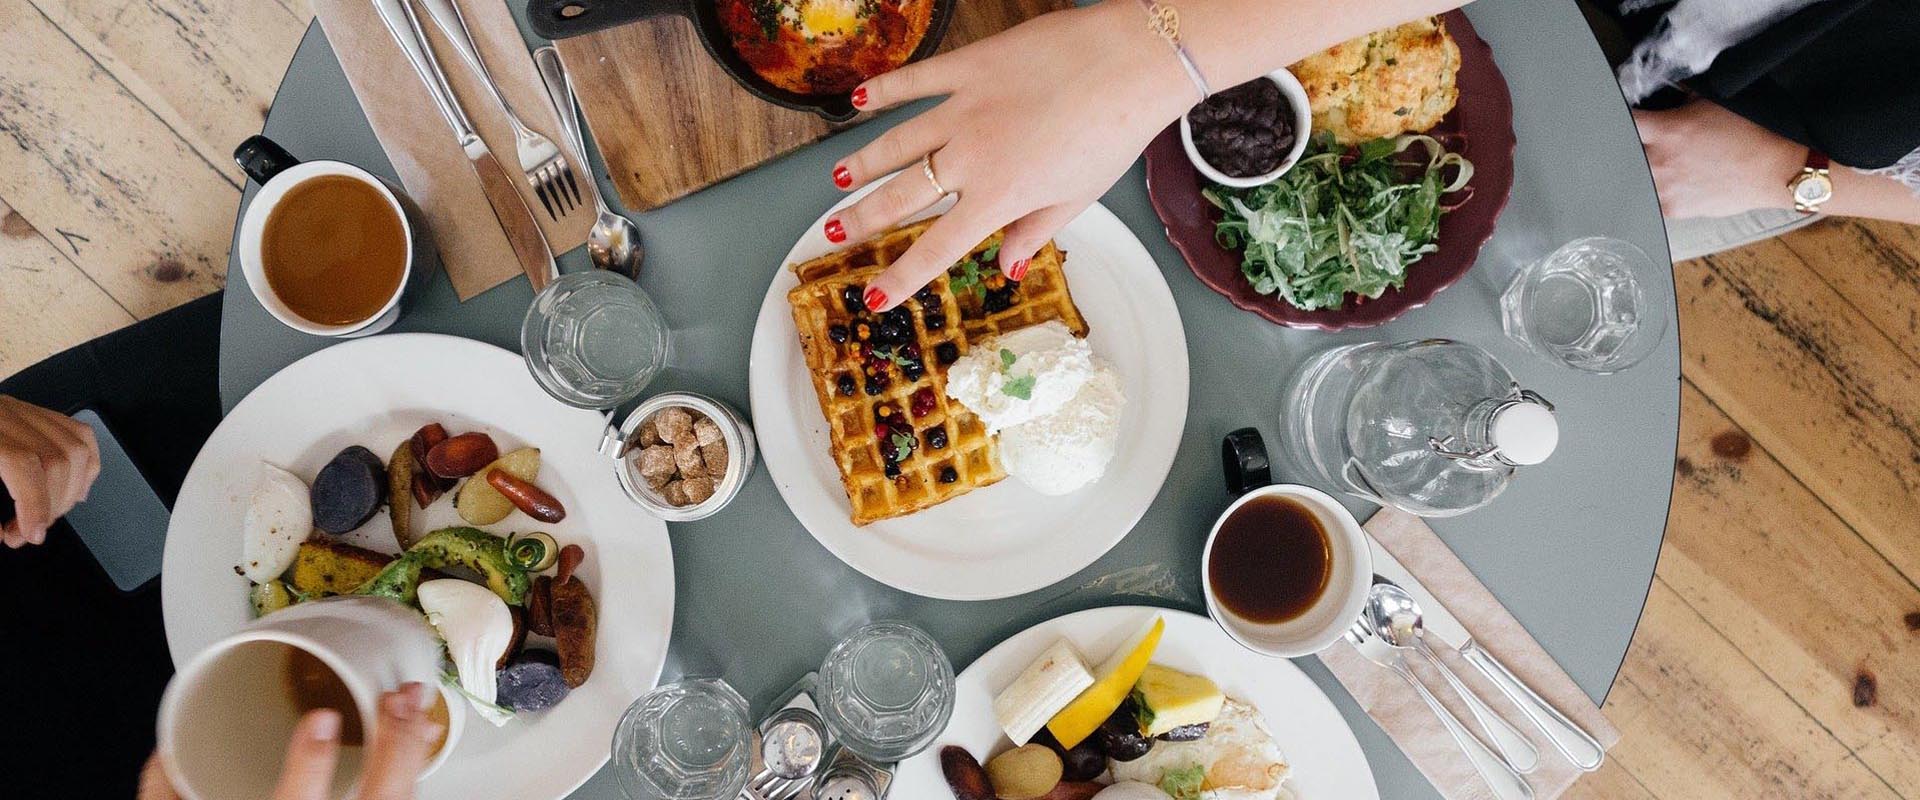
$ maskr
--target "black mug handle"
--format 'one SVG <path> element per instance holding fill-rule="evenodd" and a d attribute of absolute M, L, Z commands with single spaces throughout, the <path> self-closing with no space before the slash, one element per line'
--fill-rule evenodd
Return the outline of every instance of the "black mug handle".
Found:
<path fill-rule="evenodd" d="M 1262 438 L 1257 429 L 1250 427 L 1233 431 L 1223 438 L 1221 452 L 1226 485 L 1230 494 L 1236 497 L 1272 484 L 1270 461 Z"/>
<path fill-rule="evenodd" d="M 234 151 L 234 159 L 250 179 L 263 186 L 276 175 L 300 162 L 281 146 L 263 135 L 253 135 L 242 142 Z"/>

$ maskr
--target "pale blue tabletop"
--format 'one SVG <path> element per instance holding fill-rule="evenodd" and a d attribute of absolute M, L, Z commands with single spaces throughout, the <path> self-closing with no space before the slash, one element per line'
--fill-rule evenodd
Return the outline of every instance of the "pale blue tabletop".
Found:
<path fill-rule="evenodd" d="M 1668 250 L 1650 176 L 1625 104 L 1572 0 L 1480 0 L 1466 10 L 1494 52 L 1512 90 L 1518 143 L 1513 196 L 1472 274 L 1427 305 L 1380 329 L 1333 334 L 1282 329 L 1235 308 L 1196 280 L 1167 241 L 1148 203 L 1138 164 L 1102 200 L 1143 240 L 1166 276 L 1185 323 L 1192 372 L 1189 416 L 1174 467 L 1155 503 L 1129 536 L 1098 562 L 1053 587 L 999 601 L 964 603 L 921 599 L 880 585 L 836 561 L 790 515 L 762 466 L 730 507 L 703 522 L 672 525 L 678 602 L 667 674 L 722 674 L 762 706 L 814 665 L 843 630 L 872 617 L 905 617 L 932 631 L 960 669 L 1004 637 L 1049 617 L 1093 606 L 1143 602 L 1202 612 L 1198 556 L 1210 522 L 1228 501 L 1217 461 L 1220 437 L 1249 424 L 1277 442 L 1280 383 L 1303 356 L 1336 343 L 1445 336 L 1482 345 L 1560 408 L 1563 441 L 1551 461 L 1530 469 L 1491 506 L 1432 526 L 1596 702 L 1610 689 L 1645 601 L 1667 515 L 1679 410 L 1678 325 L 1646 363 L 1611 378 L 1578 374 L 1524 353 L 1499 334 L 1496 289 L 1516 267 L 1575 237 L 1603 234 L 1633 241 L 1664 264 Z M 795 239 L 838 195 L 826 177 L 835 161 L 913 110 L 891 114 L 636 219 L 649 252 L 641 283 L 659 303 L 674 331 L 676 362 L 648 391 L 691 388 L 748 408 L 747 351 L 764 286 Z M 317 24 L 296 52 L 264 129 L 300 158 L 339 158 L 392 177 L 393 173 Z M 257 306 L 238 268 L 229 268 L 220 359 L 221 393 L 227 408 L 284 365 L 331 343 L 283 328 Z M 461 305 L 440 274 L 393 330 L 459 334 L 513 349 L 530 290 L 519 278 Z M 1316 660 L 1298 662 L 1329 694 L 1356 731 L 1386 799 L 1434 797 L 1434 791 Z M 574 794 L 579 798 L 619 798 L 605 770 Z M 1095 580 L 1131 567 L 1165 580 L 1142 583 Z M 566 271 L 587 268 L 584 249 L 560 259 Z M 1672 286 L 1656 288 L 1671 314 Z"/>

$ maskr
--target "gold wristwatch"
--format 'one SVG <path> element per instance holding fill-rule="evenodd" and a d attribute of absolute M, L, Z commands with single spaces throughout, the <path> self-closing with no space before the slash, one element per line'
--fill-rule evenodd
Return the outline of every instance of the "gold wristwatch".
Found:
<path fill-rule="evenodd" d="M 1830 160 L 1826 155 L 1810 148 L 1803 170 L 1790 180 L 1787 185 L 1791 193 L 1796 211 L 1812 214 L 1818 212 L 1821 206 L 1833 198 L 1833 184 L 1829 172 Z"/>

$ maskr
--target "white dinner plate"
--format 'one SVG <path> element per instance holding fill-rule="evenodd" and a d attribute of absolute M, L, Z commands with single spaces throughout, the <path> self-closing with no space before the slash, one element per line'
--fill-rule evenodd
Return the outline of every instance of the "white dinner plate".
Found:
<path fill-rule="evenodd" d="M 560 524 L 541 524 L 518 512 L 485 529 L 497 533 L 546 529 L 561 543 L 581 543 L 588 554 L 578 574 L 588 582 L 599 607 L 595 668 L 589 680 L 551 710 L 524 714 L 499 729 L 470 713 L 450 760 L 420 784 L 421 800 L 538 800 L 564 797 L 605 764 L 616 719 L 633 700 L 654 686 L 663 667 L 672 621 L 674 574 L 666 527 L 623 495 L 610 462 L 595 450 L 605 424 L 599 413 L 563 406 L 538 388 L 519 355 L 473 340 L 429 334 L 392 334 L 337 344 L 293 363 L 257 387 L 223 420 L 194 461 L 176 502 L 164 550 L 162 592 L 166 635 L 176 667 L 249 622 L 248 582 L 233 571 L 241 556 L 241 522 L 262 460 L 310 481 L 339 450 L 358 443 L 385 458 L 421 425 L 438 420 L 451 432 L 485 431 L 506 451 L 532 445 L 543 451 L 539 485 L 560 499 L 569 513 Z M 338 540 L 388 553 L 398 550 L 386 513 Z M 415 533 L 460 523 L 447 496 L 416 516 Z"/>
<path fill-rule="evenodd" d="M 1232 641 L 1210 618 L 1178 611 L 1138 606 L 1094 608 L 1042 622 L 1002 642 L 970 665 L 956 680 L 956 706 L 946 730 L 929 749 L 901 763 L 891 796 L 923 800 L 952 800 L 939 763 L 939 749 L 950 744 L 963 747 L 983 762 L 1011 745 L 993 716 L 992 699 L 1052 643 L 1064 637 L 1091 663 L 1096 664 L 1151 622 L 1156 613 L 1164 617 L 1166 626 L 1152 662 L 1212 679 L 1226 695 L 1258 709 L 1292 771 L 1286 785 L 1298 800 L 1378 800 L 1379 795 L 1368 760 L 1343 717 L 1319 687 L 1291 662 L 1257 655 Z"/>
<path fill-rule="evenodd" d="M 822 545 L 850 566 L 887 585 L 923 596 L 956 600 L 983 600 L 1017 595 L 1050 585 L 1086 567 L 1125 537 L 1157 496 L 1174 458 L 1185 421 L 1188 401 L 1188 357 L 1181 319 L 1163 275 L 1147 250 L 1123 223 L 1102 205 L 1094 204 L 1057 234 L 1073 298 L 1088 323 L 1091 349 L 1115 368 L 1127 398 L 1116 453 L 1102 479 L 1067 496 L 1047 497 L 1010 478 L 917 513 L 857 527 L 850 520 L 851 507 L 829 448 L 829 433 L 805 364 L 786 294 L 799 283 L 788 266 L 833 251 L 821 230 L 828 215 L 867 194 L 877 183 L 842 200 L 815 223 L 774 270 L 755 328 L 750 361 L 750 398 L 762 456 L 788 507 Z M 950 201 L 915 218 L 944 210 Z"/>

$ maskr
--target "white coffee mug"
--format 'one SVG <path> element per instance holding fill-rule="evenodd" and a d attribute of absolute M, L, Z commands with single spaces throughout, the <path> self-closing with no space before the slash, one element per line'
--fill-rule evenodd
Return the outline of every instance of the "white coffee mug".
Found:
<path fill-rule="evenodd" d="M 433 772 L 455 748 L 466 704 L 440 686 L 441 644 L 422 614 L 385 597 L 328 597 L 290 607 L 259 619 L 193 657 L 172 679 L 161 699 L 157 735 L 160 760 L 172 784 L 185 800 L 257 800 L 270 796 L 280 776 L 286 747 L 302 712 L 294 702 L 287 670 L 292 651 L 303 650 L 330 668 L 350 693 L 366 743 L 377 735 L 379 696 L 411 681 L 438 688 L 449 713 L 445 740 L 422 774 Z M 358 783 L 365 747 L 343 746 L 330 797 L 345 797 Z"/>
<path fill-rule="evenodd" d="M 260 304 L 277 320 L 292 328 L 312 335 L 347 338 L 366 336 L 385 330 L 401 317 L 403 300 L 424 282 L 425 270 L 418 265 L 422 226 L 417 224 L 418 216 L 400 192 L 376 176 L 352 164 L 330 160 L 300 161 L 265 136 L 251 136 L 235 150 L 235 160 L 260 187 L 241 217 L 236 238 L 236 253 L 249 288 Z M 263 231 L 270 216 L 292 189 L 307 181 L 322 176 L 346 176 L 374 188 L 399 217 L 407 242 L 401 279 L 393 292 L 375 314 L 356 322 L 334 325 L 317 323 L 298 314 L 273 292 L 265 274 L 262 252 Z"/>
<path fill-rule="evenodd" d="M 1314 654 L 1339 640 L 1362 614 L 1372 580 L 1372 559 L 1365 532 L 1351 513 L 1333 497 L 1313 487 L 1291 484 L 1269 484 L 1270 475 L 1264 443 L 1256 430 L 1249 428 L 1231 432 L 1223 443 L 1222 454 L 1229 491 L 1240 495 L 1217 518 L 1208 535 L 1201 560 L 1203 594 L 1210 615 L 1230 637 L 1249 649 L 1268 656 L 1291 658 Z M 1268 623 L 1237 616 L 1220 602 L 1210 573 L 1215 544 L 1224 523 L 1250 502 L 1265 497 L 1282 497 L 1294 501 L 1312 514 L 1329 540 L 1331 563 L 1327 587 L 1306 611 L 1284 622 Z"/>

